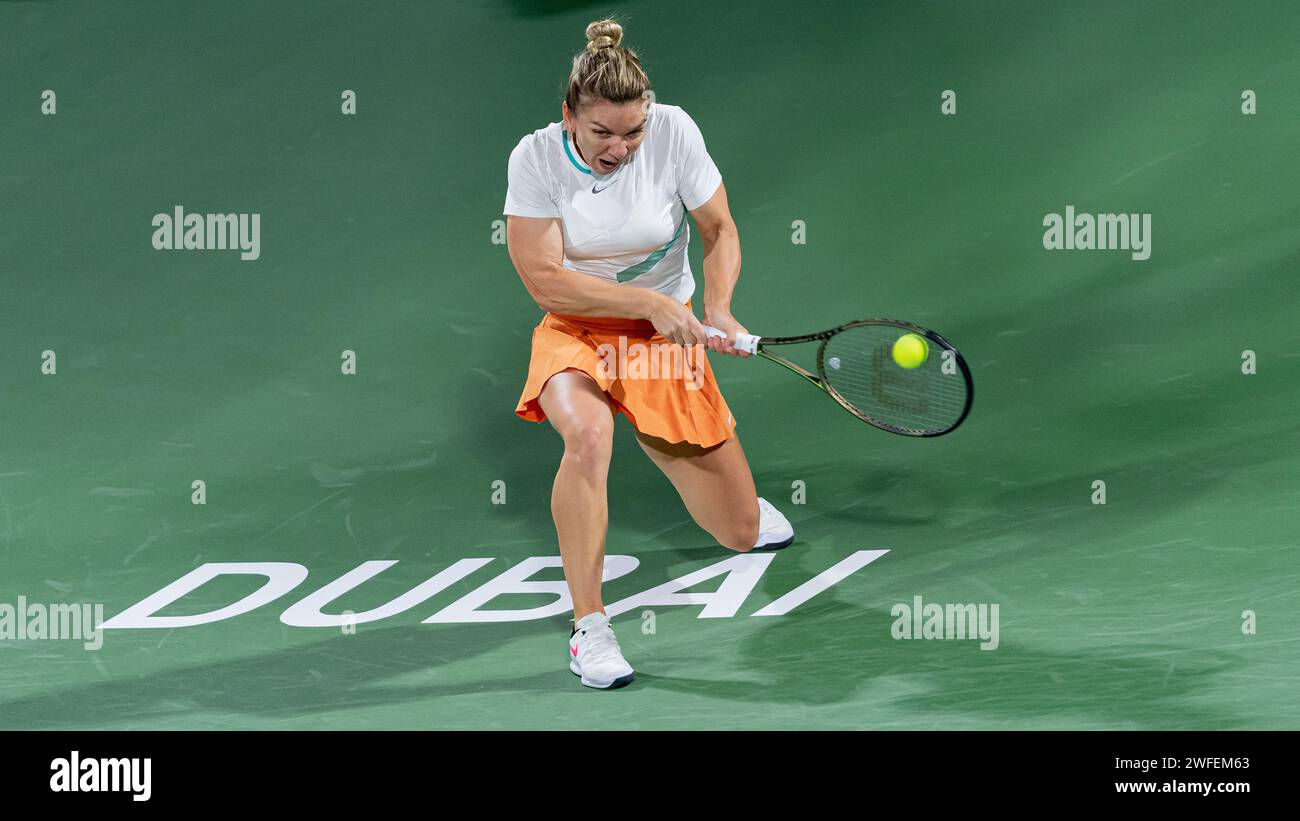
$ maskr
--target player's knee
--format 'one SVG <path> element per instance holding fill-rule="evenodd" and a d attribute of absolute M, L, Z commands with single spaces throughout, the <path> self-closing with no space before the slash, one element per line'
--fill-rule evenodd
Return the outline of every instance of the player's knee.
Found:
<path fill-rule="evenodd" d="M 608 465 L 612 451 L 612 422 L 600 421 L 594 421 L 577 424 L 564 436 L 565 450 L 565 457 L 585 467 L 602 468 Z"/>
<path fill-rule="evenodd" d="M 743 537 L 733 538 L 728 538 L 724 536 L 718 536 L 718 541 L 722 546 L 737 552 L 744 553 L 750 552 L 753 549 L 756 539 L 746 541 Z"/>
<path fill-rule="evenodd" d="M 748 552 L 752 550 L 758 539 L 759 531 L 759 517 L 756 510 L 752 516 L 745 515 L 735 519 L 721 532 L 714 535 L 721 545 L 738 552 Z"/>

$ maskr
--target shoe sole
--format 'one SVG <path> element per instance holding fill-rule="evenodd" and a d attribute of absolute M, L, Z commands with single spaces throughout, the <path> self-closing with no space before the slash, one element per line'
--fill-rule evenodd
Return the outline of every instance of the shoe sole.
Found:
<path fill-rule="evenodd" d="M 769 551 L 782 549 L 790 545 L 795 541 L 794 536 L 791 536 L 790 538 L 781 542 L 767 544 L 759 547 L 751 548 L 755 551 Z"/>
<path fill-rule="evenodd" d="M 631 683 L 635 678 L 635 672 L 626 675 L 615 679 L 614 681 L 607 685 L 596 684 L 581 674 L 580 670 L 575 670 L 572 662 L 569 669 L 576 675 L 580 676 L 581 683 L 585 686 L 595 689 L 617 689 L 625 686 Z"/>

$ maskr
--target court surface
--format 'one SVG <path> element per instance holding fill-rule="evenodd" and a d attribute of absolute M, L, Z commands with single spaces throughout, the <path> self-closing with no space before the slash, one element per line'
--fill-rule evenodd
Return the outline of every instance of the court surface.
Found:
<path fill-rule="evenodd" d="M 0 640 L 0 728 L 1084 728 L 1300 728 L 1300 652 L 1296 305 L 1300 167 L 1300 73 L 1293 39 L 1300 17 L 1292 3 L 841 3 L 814 10 L 782 3 L 620 4 L 628 44 L 641 53 L 659 97 L 695 117 L 727 186 L 745 261 L 733 311 L 755 334 L 796 335 L 867 315 L 909 320 L 940 330 L 968 357 L 977 387 L 972 415 L 955 435 L 922 442 L 870 429 L 772 363 L 711 357 L 760 488 L 795 523 L 799 541 L 773 556 L 733 616 L 700 619 L 700 604 L 638 606 L 613 621 L 638 680 L 617 693 L 584 689 L 566 667 L 567 615 L 500 623 L 421 623 L 530 557 L 558 556 L 548 499 L 562 444 L 552 429 L 513 417 L 539 312 L 498 241 L 508 153 L 522 135 L 559 119 L 563 83 L 586 24 L 611 10 L 594 3 L 177 4 L 0 3 L 0 406 L 0 603 L 99 603 L 108 619 L 205 563 L 295 562 L 309 574 L 290 594 L 245 614 L 201 626 L 108 631 L 98 651 L 71 640 Z M 610 483 L 608 553 L 636 557 L 639 567 L 604 587 L 609 604 L 734 557 L 699 529 L 619 420 Z M 324 609 L 331 614 L 379 607 L 467 557 L 491 560 L 410 610 L 354 628 L 286 626 L 287 606 L 367 562 L 395 562 Z M 155 251 L 151 218 L 180 204 L 188 211 L 261 214 L 261 258 L 243 262 L 236 251 Z M 1045 250 L 1043 216 L 1079 211 L 1152 214 L 1151 252 Z M 893 638 L 894 605 L 923 602 L 998 605 L 1000 642 Z M 751 615 L 859 550 L 889 551 L 784 615 Z M 253 593 L 259 579 L 218 579 L 162 613 L 206 613 Z M 498 596 L 481 610 L 542 608 L 552 594 Z M 339 114 L 342 90 L 357 92 L 357 115 Z M 943 90 L 957 92 L 956 116 L 939 113 Z M 43 90 L 57 92 L 57 115 L 40 114 Z M 356 351 L 357 374 L 340 373 L 342 351 Z M 1244 89 L 1257 93 L 1258 114 L 1241 113 Z M 57 353 L 57 374 L 41 374 L 43 351 Z M 206 482 L 206 505 L 191 504 L 194 480 Z M 702 245 L 691 251 L 702 303 Z M 1241 373 L 1245 350 L 1257 356 L 1257 374 Z M 721 575 L 689 592 L 717 592 Z"/>

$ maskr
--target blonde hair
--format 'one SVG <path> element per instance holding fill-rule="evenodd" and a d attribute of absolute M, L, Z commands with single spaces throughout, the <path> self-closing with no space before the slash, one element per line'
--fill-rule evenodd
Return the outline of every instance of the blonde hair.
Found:
<path fill-rule="evenodd" d="M 649 79 L 635 51 L 618 45 L 623 37 L 623 27 L 612 18 L 591 22 L 586 29 L 587 47 L 574 56 L 565 98 L 569 110 L 576 115 L 580 105 L 598 98 L 617 104 L 642 99 L 651 91 Z"/>

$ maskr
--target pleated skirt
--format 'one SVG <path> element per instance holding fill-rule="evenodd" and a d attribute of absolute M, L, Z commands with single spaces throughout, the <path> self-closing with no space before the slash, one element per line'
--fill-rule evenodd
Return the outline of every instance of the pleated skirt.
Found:
<path fill-rule="evenodd" d="M 548 312 L 534 329 L 528 375 L 515 412 L 518 417 L 535 422 L 546 421 L 539 398 L 549 378 L 570 369 L 589 374 L 618 412 L 622 413 L 639 432 L 675 443 L 688 442 L 708 448 L 734 436 L 735 420 L 718 387 L 708 360 L 706 347 L 674 345 L 656 331 L 649 320 L 568 316 Z"/>

